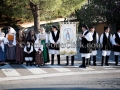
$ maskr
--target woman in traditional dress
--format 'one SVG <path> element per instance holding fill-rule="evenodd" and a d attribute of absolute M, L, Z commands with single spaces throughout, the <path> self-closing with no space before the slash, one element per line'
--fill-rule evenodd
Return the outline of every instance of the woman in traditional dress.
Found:
<path fill-rule="evenodd" d="M 16 61 L 17 63 L 21 63 L 21 65 L 24 61 L 24 50 L 25 42 L 25 38 L 23 34 L 23 32 L 24 31 L 20 30 L 19 31 L 16 38 L 17 45 L 16 46 Z"/>
<path fill-rule="evenodd" d="M 33 56 L 33 45 L 29 42 L 31 41 L 27 41 L 27 42 L 24 48 L 25 56 L 26 65 L 27 67 L 29 63 L 31 67 L 32 66 Z"/>
<path fill-rule="evenodd" d="M 1 65 L 5 65 L 6 57 L 6 46 L 8 42 L 6 38 L 5 37 L 5 33 L 0 33 L 0 63 Z"/>
<path fill-rule="evenodd" d="M 35 57 L 35 64 L 38 66 L 40 66 L 44 64 L 43 49 L 43 45 L 41 43 L 41 39 L 37 38 L 37 40 L 35 42 L 34 47 L 36 52 Z"/>
<path fill-rule="evenodd" d="M 47 33 L 46 33 L 44 28 L 42 28 L 44 27 L 40 28 L 39 32 L 41 33 L 39 33 L 37 39 L 38 37 L 41 41 L 42 46 L 43 44 L 43 51 L 44 63 L 45 63 L 49 62 L 49 58 L 48 49 L 46 46 L 48 42 L 48 37 Z"/>
<path fill-rule="evenodd" d="M 26 40 L 29 41 L 29 42 L 34 44 L 34 43 L 36 40 L 37 39 L 34 31 L 32 30 L 30 30 L 27 36 Z"/>
<path fill-rule="evenodd" d="M 32 30 L 30 30 L 27 36 L 26 40 L 30 42 L 32 44 L 33 44 L 34 47 L 34 43 L 36 40 L 37 39 L 34 31 Z M 33 62 L 35 62 L 35 50 L 33 46 Z"/>
<path fill-rule="evenodd" d="M 9 62 L 13 62 L 11 63 L 15 62 L 16 56 L 16 49 L 15 51 L 16 47 L 16 31 L 11 27 L 9 27 L 8 30 L 8 34 L 6 34 L 6 37 L 8 41 L 7 50 L 7 61 Z"/>

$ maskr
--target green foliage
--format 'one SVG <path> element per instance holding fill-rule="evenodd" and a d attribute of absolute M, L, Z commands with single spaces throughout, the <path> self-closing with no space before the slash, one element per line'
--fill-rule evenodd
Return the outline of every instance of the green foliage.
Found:
<path fill-rule="evenodd" d="M 75 11 L 75 9 L 81 8 L 79 7 L 83 4 L 82 3 L 86 1 L 87 0 L 30 0 L 33 1 L 34 4 L 39 4 L 40 6 L 40 19 L 43 20 L 49 20 L 61 17 L 65 17 L 68 16 Z M 9 20 L 18 19 L 25 21 L 28 21 L 33 20 L 33 16 L 32 15 L 31 10 L 27 10 L 30 9 L 29 2 L 29 0 L 0 0 L 0 19 L 4 17 L 8 17 L 11 19 Z"/>
<path fill-rule="evenodd" d="M 87 4 L 81 7 L 83 8 L 76 10 L 76 14 L 77 18 L 80 23 L 79 27 L 81 27 L 82 24 L 85 23 L 89 26 L 94 25 L 100 22 L 105 22 L 112 28 L 112 32 L 115 32 L 113 31 L 117 28 L 115 27 L 120 25 L 119 21 L 120 23 L 120 15 L 119 17 L 120 13 L 120 0 L 88 0 L 91 2 Z"/>

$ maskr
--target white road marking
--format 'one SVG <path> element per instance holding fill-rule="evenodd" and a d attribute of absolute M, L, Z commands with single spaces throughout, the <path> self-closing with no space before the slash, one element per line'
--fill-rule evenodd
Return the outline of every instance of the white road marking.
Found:
<path fill-rule="evenodd" d="M 112 66 L 103 66 L 104 69 L 117 69 Z"/>
<path fill-rule="evenodd" d="M 19 73 L 8 64 L 9 65 L 6 65 L 3 67 L 1 69 L 7 77 L 17 76 L 21 76 Z"/>
<path fill-rule="evenodd" d="M 42 70 L 42 69 L 35 66 L 27 66 L 23 64 L 22 66 L 24 67 L 34 74 L 39 74 L 48 73 L 46 71 Z"/>
<path fill-rule="evenodd" d="M 95 69 L 88 67 L 84 68 L 78 68 L 85 71 L 95 70 Z"/>
<path fill-rule="evenodd" d="M 65 72 L 72 71 L 68 69 L 58 65 L 46 65 L 49 67 L 58 71 L 59 72 Z"/>
<path fill-rule="evenodd" d="M 48 74 L 36 75 L 23 76 L 17 77 L 6 77 L 2 78 L 4 77 L 0 78 L 0 81 L 4 81 L 15 80 L 20 80 L 31 79 L 35 79 L 40 78 L 38 79 L 48 77 L 63 76 L 74 75 L 85 75 L 89 74 L 87 75 L 91 74 L 92 75 L 97 74 L 101 74 L 105 73 L 103 74 L 108 73 L 120 73 L 120 70 L 116 70 L 112 71 L 108 70 L 109 71 L 104 70 L 106 71 L 97 71 L 83 72 L 74 72 L 60 73 L 52 73 Z"/>

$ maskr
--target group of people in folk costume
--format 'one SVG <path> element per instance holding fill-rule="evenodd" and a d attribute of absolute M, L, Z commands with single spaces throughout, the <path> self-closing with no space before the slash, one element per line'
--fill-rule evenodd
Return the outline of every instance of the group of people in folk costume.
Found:
<path fill-rule="evenodd" d="M 26 66 L 30 65 L 31 67 L 34 62 L 35 62 L 35 65 L 39 66 L 43 65 L 48 62 L 50 62 L 49 58 L 49 54 L 51 54 L 51 65 L 54 65 L 54 57 L 56 53 L 57 57 L 58 65 L 60 65 L 60 32 L 57 26 L 52 26 L 52 29 L 49 35 L 49 38 L 43 27 L 39 29 L 39 32 L 37 36 L 35 34 L 33 30 L 30 30 L 27 36 L 26 35 L 22 30 L 18 30 L 20 31 L 16 34 L 16 31 L 11 27 L 8 28 L 8 32 L 5 38 L 5 34 L 4 33 L 0 31 L 0 62 L 3 66 L 7 60 L 8 63 L 9 62 L 14 62 L 24 64 L 22 63 L 26 62 Z M 98 34 L 95 30 L 95 28 L 94 26 L 90 27 L 90 29 L 89 31 L 87 25 L 83 25 L 82 28 L 83 32 L 80 36 L 79 39 L 81 40 L 80 51 L 82 59 L 82 64 L 78 67 L 83 67 L 85 68 L 90 65 L 91 65 L 91 58 L 93 55 L 93 65 L 95 66 L 97 65 L 96 60 L 97 51 L 99 47 L 97 47 L 100 41 L 101 46 L 102 54 L 101 66 L 106 65 L 108 66 L 109 64 L 108 62 L 111 51 L 112 50 L 114 51 L 115 59 L 115 65 L 118 65 L 118 57 L 120 54 L 120 27 L 117 28 L 117 32 L 112 36 L 112 34 L 110 34 L 110 28 L 106 26 L 104 28 L 104 32 L 101 34 L 100 39 L 99 41 L 99 37 Z M 71 55 L 71 65 L 74 65 L 74 55 Z M 69 56 L 66 55 L 66 65 L 69 65 Z M 50 44 L 48 46 L 48 37 L 49 39 Z M 49 47 L 49 52 L 48 50 Z"/>
<path fill-rule="evenodd" d="M 82 59 L 82 65 L 78 66 L 80 67 L 84 67 L 85 68 L 90 65 L 91 65 L 91 56 L 93 56 L 93 64 L 94 66 L 98 65 L 96 63 L 96 57 L 98 48 L 100 48 L 102 51 L 102 55 L 101 66 L 105 66 L 103 65 L 109 66 L 109 62 L 108 64 L 110 53 L 111 55 L 111 50 L 115 51 L 114 52 L 115 60 L 115 65 L 118 65 L 118 57 L 120 54 L 120 27 L 117 27 L 116 33 L 112 36 L 112 34 L 110 34 L 110 28 L 107 26 L 104 27 L 104 32 L 101 34 L 100 39 L 99 41 L 99 37 L 98 34 L 95 30 L 95 27 L 94 26 L 90 27 L 90 29 L 89 31 L 87 25 L 83 25 L 82 27 L 83 33 L 84 34 L 80 35 L 81 44 L 80 49 L 80 51 Z M 100 46 L 102 47 L 97 47 Z M 99 44 L 101 45 L 98 45 Z"/>
<path fill-rule="evenodd" d="M 22 30 L 19 30 L 19 31 L 17 34 L 16 31 L 11 27 L 8 28 L 8 33 L 7 33 L 5 38 L 5 33 L 4 33 L 0 31 L 0 63 L 1 65 L 5 65 L 5 62 L 15 63 L 22 64 L 25 62 L 26 62 L 26 66 L 30 65 L 31 67 L 34 62 L 35 62 L 36 65 L 39 66 L 44 64 L 48 62 L 49 62 L 49 58 L 48 49 L 46 46 L 47 41 L 48 43 L 48 38 L 44 28 L 40 28 L 39 32 L 40 33 L 36 36 L 33 30 L 30 30 L 27 36 L 26 35 Z"/>

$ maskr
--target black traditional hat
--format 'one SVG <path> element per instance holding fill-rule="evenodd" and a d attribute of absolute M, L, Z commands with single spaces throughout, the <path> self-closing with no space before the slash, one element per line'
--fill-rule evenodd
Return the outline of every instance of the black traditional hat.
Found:
<path fill-rule="evenodd" d="M 86 29 L 87 30 L 88 30 L 88 26 L 85 24 L 83 24 L 82 27 Z"/>
<path fill-rule="evenodd" d="M 120 26 L 118 26 L 116 31 L 119 31 L 120 30 Z"/>
<path fill-rule="evenodd" d="M 104 26 L 104 31 L 109 28 L 108 26 Z"/>
<path fill-rule="evenodd" d="M 91 26 L 90 29 L 93 28 L 95 28 L 95 26 Z"/>
<path fill-rule="evenodd" d="M 57 30 L 58 30 L 58 27 L 54 25 L 51 27 L 54 28 Z"/>

